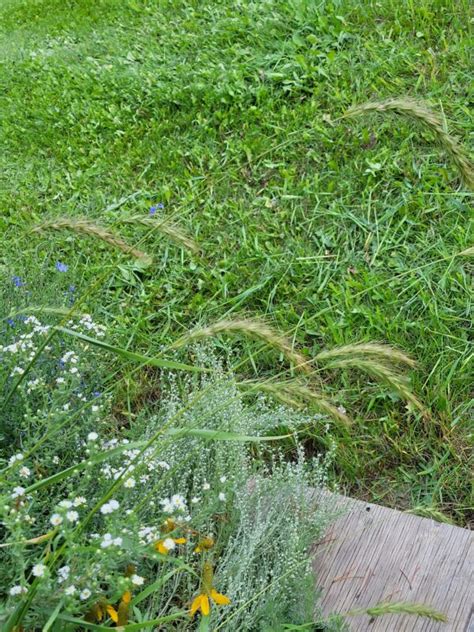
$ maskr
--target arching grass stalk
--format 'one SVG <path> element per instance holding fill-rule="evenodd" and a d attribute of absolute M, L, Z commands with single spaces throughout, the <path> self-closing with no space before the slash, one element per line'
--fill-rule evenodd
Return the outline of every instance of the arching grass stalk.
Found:
<path fill-rule="evenodd" d="M 417 364 L 415 360 L 400 350 L 389 345 L 374 343 L 355 343 L 338 347 L 320 352 L 315 356 L 315 360 L 323 361 L 330 360 L 337 358 L 373 358 L 394 363 L 404 364 L 410 367 L 416 367 Z"/>
<path fill-rule="evenodd" d="M 384 382 L 415 408 L 421 412 L 425 417 L 429 418 L 431 414 L 412 391 L 409 386 L 406 376 L 397 371 L 392 367 L 379 361 L 368 358 L 356 357 L 348 358 L 336 358 L 330 361 L 327 365 L 327 369 L 347 369 L 349 368 L 359 370 Z"/>
<path fill-rule="evenodd" d="M 163 234 L 179 245 L 187 249 L 196 254 L 200 252 L 199 246 L 194 239 L 187 235 L 183 229 L 175 223 L 173 223 L 167 219 L 161 220 L 158 218 L 146 217 L 139 215 L 127 217 L 120 217 L 116 219 L 116 223 L 121 224 L 141 225 Z"/>
<path fill-rule="evenodd" d="M 297 408 L 302 409 L 309 405 L 332 417 L 347 427 L 351 425 L 352 421 L 343 411 L 330 401 L 321 393 L 312 389 L 306 385 L 295 380 L 282 381 L 266 380 L 253 380 L 238 383 L 239 387 L 248 391 L 260 391 L 269 394 L 285 404 Z"/>
<path fill-rule="evenodd" d="M 420 123 L 434 134 L 439 144 L 451 157 L 467 187 L 474 190 L 474 165 L 456 138 L 447 132 L 439 116 L 421 102 L 408 97 L 402 97 L 380 101 L 373 101 L 354 106 L 345 112 L 343 118 L 351 118 L 372 113 L 392 113 L 403 116 Z"/>
<path fill-rule="evenodd" d="M 447 622 L 447 617 L 442 613 L 426 605 L 416 603 L 395 602 L 391 603 L 381 603 L 371 607 L 352 610 L 344 614 L 344 616 L 353 616 L 368 615 L 372 617 L 394 614 L 408 614 L 428 618 L 435 621 Z"/>
<path fill-rule="evenodd" d="M 281 353 L 299 370 L 309 374 L 311 367 L 308 358 L 294 349 L 294 347 L 288 339 L 261 320 L 253 318 L 241 318 L 239 319 L 229 319 L 218 321 L 206 327 L 200 328 L 190 332 L 172 344 L 170 348 L 179 348 L 193 342 L 223 334 L 239 334 L 261 340 Z"/>
<path fill-rule="evenodd" d="M 150 255 L 135 247 L 127 243 L 124 239 L 105 228 L 85 218 L 62 218 L 46 221 L 32 229 L 33 232 L 42 232 L 51 230 L 56 231 L 68 230 L 76 233 L 98 239 L 110 245 L 124 253 L 137 259 L 146 265 L 150 265 L 153 259 Z"/>

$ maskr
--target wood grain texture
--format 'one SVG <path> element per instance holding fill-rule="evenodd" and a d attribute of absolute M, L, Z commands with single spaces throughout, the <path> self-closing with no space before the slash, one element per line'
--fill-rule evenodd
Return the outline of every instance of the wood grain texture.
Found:
<path fill-rule="evenodd" d="M 366 608 L 382 602 L 406 602 L 427 604 L 448 616 L 448 623 L 442 623 L 410 615 L 387 615 L 372 619 L 366 615 L 348 617 L 350 631 L 358 632 L 474 632 L 474 532 L 372 504 L 333 495 L 333 505 L 344 509 L 345 513 L 334 522 L 322 541 L 316 543 L 312 550 L 314 570 L 318 586 L 321 590 L 321 604 L 324 614 L 343 613 L 358 608 Z"/>

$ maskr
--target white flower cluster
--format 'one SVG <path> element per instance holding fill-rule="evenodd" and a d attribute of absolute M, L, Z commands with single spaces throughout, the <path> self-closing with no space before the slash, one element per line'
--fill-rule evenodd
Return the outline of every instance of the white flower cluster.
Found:
<path fill-rule="evenodd" d="M 120 503 L 116 500 L 115 499 L 111 499 L 111 500 L 107 502 L 101 506 L 100 511 L 104 515 L 113 513 L 115 511 L 120 508 Z"/>
<path fill-rule="evenodd" d="M 24 320 L 24 325 L 33 325 L 32 329 L 29 331 L 20 335 L 16 341 L 8 345 L 0 345 L 0 356 L 3 354 L 18 355 L 22 355 L 26 361 L 30 361 L 34 358 L 37 348 L 34 338 L 38 335 L 44 335 L 50 330 L 50 326 L 43 326 L 37 318 L 32 315 Z M 14 366 L 10 373 L 10 377 L 23 374 L 25 369 L 20 366 Z"/>
<path fill-rule="evenodd" d="M 143 526 L 138 530 L 138 534 L 140 543 L 145 545 L 153 543 L 159 539 L 159 530 L 155 527 L 147 526 Z"/>
<path fill-rule="evenodd" d="M 176 512 L 185 512 L 187 509 L 186 502 L 184 496 L 178 494 L 174 494 L 170 498 L 166 498 L 159 501 L 159 502 L 162 507 L 163 512 L 168 514 L 172 514 Z"/>
<path fill-rule="evenodd" d="M 68 326 L 72 329 L 77 330 L 85 330 L 89 332 L 93 333 L 98 337 L 103 337 L 106 332 L 106 326 L 94 323 L 90 314 L 84 314 L 80 319 L 77 324 L 71 320 L 68 322 Z"/>
<path fill-rule="evenodd" d="M 72 351 L 68 351 L 62 356 L 61 361 L 65 368 L 69 366 L 68 371 L 72 374 L 77 374 L 79 371 L 78 367 L 76 366 L 79 360 L 79 359 L 76 353 Z"/>
<path fill-rule="evenodd" d="M 150 480 L 150 474 L 157 470 L 163 470 L 168 471 L 170 468 L 170 464 L 155 457 L 153 448 L 149 448 L 142 453 L 137 449 L 132 449 L 124 450 L 121 454 L 121 463 L 120 467 L 114 467 L 109 463 L 103 464 L 101 471 L 105 478 L 116 480 L 123 477 L 124 481 L 124 488 L 131 489 L 137 486 L 137 482 L 144 484 Z M 112 449 L 120 445 L 126 445 L 130 442 L 126 439 L 119 441 L 114 438 L 103 443 L 104 450 Z M 90 433 L 87 438 L 90 441 L 98 439 L 97 433 Z"/>
<path fill-rule="evenodd" d="M 21 453 L 17 453 L 16 455 L 12 455 L 9 460 L 9 466 L 11 466 L 18 462 L 22 461 L 24 459 L 24 455 Z"/>
<path fill-rule="evenodd" d="M 27 593 L 27 588 L 21 585 L 13 585 L 9 590 L 9 594 L 12 596 L 16 596 Z"/>
<path fill-rule="evenodd" d="M 75 524 L 79 519 L 79 513 L 73 507 L 79 507 L 86 504 L 86 499 L 81 496 L 76 496 L 73 500 L 65 499 L 59 502 L 58 505 L 59 511 L 52 514 L 50 518 L 50 523 L 56 527 L 64 523 Z"/>
<path fill-rule="evenodd" d="M 117 537 L 112 536 L 110 533 L 105 533 L 102 538 L 102 540 L 100 544 L 101 548 L 103 549 L 107 548 L 111 546 L 115 546 L 119 547 L 122 545 L 123 541 L 122 537 L 119 536 Z"/>
<path fill-rule="evenodd" d="M 27 389 L 27 394 L 30 394 L 35 390 L 39 388 L 44 385 L 44 381 L 43 380 L 39 378 L 35 378 L 35 379 L 30 380 L 26 383 Z"/>

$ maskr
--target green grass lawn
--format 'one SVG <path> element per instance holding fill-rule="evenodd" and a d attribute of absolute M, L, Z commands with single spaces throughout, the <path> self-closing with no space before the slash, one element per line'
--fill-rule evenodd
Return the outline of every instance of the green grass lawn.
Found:
<path fill-rule="evenodd" d="M 442 514 L 464 526 L 472 516 L 469 457 L 472 446 L 472 347 L 469 341 L 472 291 L 468 258 L 456 255 L 472 246 L 470 197 L 449 157 L 424 128 L 391 114 L 340 119 L 349 106 L 366 101 L 407 95 L 428 102 L 468 151 L 473 132 L 469 2 L 462 0 L 315 1 L 311 0 L 216 1 L 108 0 L 3 0 L 0 9 L 0 87 L 1 145 L 0 228 L 4 234 L 0 263 L 3 275 L 34 275 L 35 268 L 52 269 L 56 260 L 67 261 L 74 284 L 85 289 L 110 260 L 110 249 L 92 240 L 77 240 L 65 233 L 31 236 L 30 227 L 46 218 L 85 216 L 106 225 L 124 214 L 148 214 L 151 205 L 164 204 L 163 215 L 175 217 L 198 242 L 203 256 L 193 257 L 157 236 L 125 226 L 119 232 L 156 256 L 154 266 L 142 273 L 123 263 L 115 280 L 102 289 L 108 300 L 91 303 L 89 310 L 111 320 L 129 347 L 152 354 L 160 344 L 199 323 L 242 314 L 263 316 L 308 353 L 355 341 L 381 341 L 400 347 L 420 361 L 412 376 L 413 389 L 433 413 L 430 421 L 411 414 L 392 392 L 360 376 L 335 373 L 327 378 L 327 387 L 356 422 L 350 431 L 336 431 L 337 453 L 334 476 L 348 493 L 395 507 Z M 252 378 L 257 370 L 250 346 L 242 345 L 246 373 Z M 273 369 L 270 355 L 257 364 L 259 372 Z M 316 430 L 309 438 L 317 450 L 322 447 Z"/>

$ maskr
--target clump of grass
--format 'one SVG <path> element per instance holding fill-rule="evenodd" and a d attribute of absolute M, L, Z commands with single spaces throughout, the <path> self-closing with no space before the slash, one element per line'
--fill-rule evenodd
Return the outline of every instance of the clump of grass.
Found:
<path fill-rule="evenodd" d="M 421 102 L 407 97 L 369 102 L 351 107 L 343 116 L 350 118 L 374 112 L 391 112 L 419 122 L 434 133 L 439 143 L 451 157 L 467 187 L 474 190 L 474 166 L 457 139 L 447 132 L 439 116 Z"/>
<path fill-rule="evenodd" d="M 40 232 L 52 230 L 57 231 L 65 230 L 99 239 L 118 249 L 124 253 L 132 256 L 139 260 L 143 263 L 149 265 L 152 261 L 152 257 L 148 254 L 136 248 L 129 244 L 123 239 L 104 227 L 92 222 L 87 218 L 61 218 L 47 221 L 33 228 L 33 232 Z"/>
<path fill-rule="evenodd" d="M 447 617 L 442 613 L 428 606 L 421 604 L 415 604 L 400 602 L 395 602 L 391 603 L 381 603 L 366 609 L 357 609 L 346 613 L 346 616 L 356 616 L 366 614 L 370 616 L 375 617 L 391 614 L 407 614 L 414 615 L 431 619 L 435 621 L 447 622 Z"/>
<path fill-rule="evenodd" d="M 311 372 L 311 367 L 307 358 L 303 355 L 294 349 L 290 341 L 260 319 L 250 318 L 242 318 L 238 319 L 226 319 L 218 321 L 208 326 L 194 330 L 177 341 L 171 347 L 178 348 L 196 341 L 217 336 L 221 334 L 240 334 L 261 340 L 271 347 L 281 352 L 297 369 L 307 373 Z"/>
<path fill-rule="evenodd" d="M 352 420 L 345 413 L 342 408 L 337 406 L 329 400 L 320 392 L 312 389 L 306 385 L 296 380 L 288 381 L 256 381 L 240 382 L 242 387 L 267 393 L 280 401 L 284 404 L 300 409 L 304 409 L 308 404 L 321 411 L 329 415 L 336 420 L 348 427 L 352 424 Z"/>
<path fill-rule="evenodd" d="M 196 254 L 200 252 L 199 245 L 178 225 L 167 220 L 161 220 L 150 217 L 137 216 L 126 217 L 117 219 L 117 223 L 126 224 L 142 225 L 158 231 L 165 235 L 178 244 Z"/>

